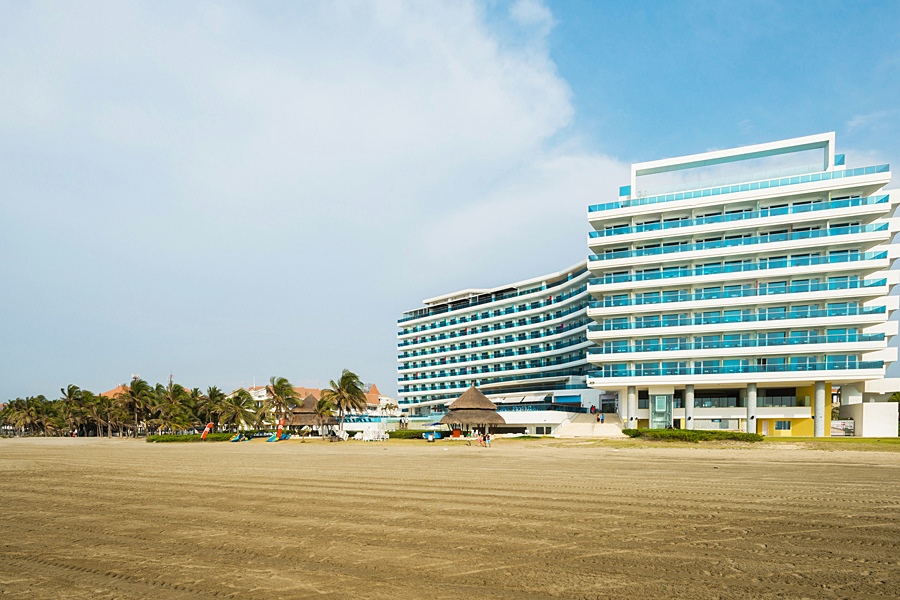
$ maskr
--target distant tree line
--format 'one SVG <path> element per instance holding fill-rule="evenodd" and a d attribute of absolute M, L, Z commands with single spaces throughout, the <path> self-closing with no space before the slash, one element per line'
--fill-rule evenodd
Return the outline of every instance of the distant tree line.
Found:
<path fill-rule="evenodd" d="M 251 428 L 262 429 L 272 425 L 282 418 L 289 419 L 290 410 L 302 402 L 287 377 L 272 377 L 265 389 L 265 398 L 259 406 L 249 392 L 242 388 L 229 395 L 213 385 L 204 392 L 198 388 L 188 389 L 177 383 L 151 385 L 138 377 L 108 394 L 96 394 L 72 384 L 61 389 L 59 398 L 49 399 L 42 395 L 12 400 L 0 411 L 0 431 L 6 434 L 60 436 L 70 435 L 121 436 L 136 437 L 141 434 L 177 433 L 200 428 L 211 422 L 218 431 L 234 431 Z M 341 426 L 347 413 L 366 410 L 364 386 L 355 373 L 345 369 L 337 382 L 332 380 L 314 407 L 317 417 L 323 421 L 339 413 Z"/>

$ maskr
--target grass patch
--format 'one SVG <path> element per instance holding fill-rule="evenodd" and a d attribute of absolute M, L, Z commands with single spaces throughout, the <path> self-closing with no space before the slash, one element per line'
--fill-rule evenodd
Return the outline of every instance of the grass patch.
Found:
<path fill-rule="evenodd" d="M 765 439 L 762 435 L 731 431 L 671 429 L 623 429 L 622 432 L 629 437 L 656 440 L 690 442 L 694 443 L 705 441 L 730 441 L 753 442 L 763 441 Z"/>
<path fill-rule="evenodd" d="M 205 440 L 201 440 L 201 434 L 171 435 L 151 435 L 146 437 L 146 442 L 157 443 L 181 443 L 206 441 L 213 442 L 219 442 L 228 441 L 235 435 L 232 433 L 209 433 Z"/>
<path fill-rule="evenodd" d="M 397 430 L 388 432 L 389 438 L 392 439 L 423 439 L 423 434 L 431 432 L 431 430 L 414 430 L 409 429 L 405 430 Z"/>

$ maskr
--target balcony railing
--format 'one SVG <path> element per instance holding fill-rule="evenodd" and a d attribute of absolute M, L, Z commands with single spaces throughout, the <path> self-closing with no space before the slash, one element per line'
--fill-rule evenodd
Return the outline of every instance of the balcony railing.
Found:
<path fill-rule="evenodd" d="M 405 335 L 468 323 L 476 321 L 536 310 L 542 308 L 559 304 L 586 291 L 586 285 L 583 285 L 569 292 L 557 295 L 548 300 L 530 302 L 522 308 L 511 306 L 501 310 L 486 311 L 486 314 L 475 314 L 429 324 L 416 326 L 402 330 L 398 335 Z"/>
<path fill-rule="evenodd" d="M 490 367 L 486 366 L 469 368 L 467 373 L 451 373 L 447 371 L 443 371 L 431 372 L 417 376 L 404 375 L 403 377 L 398 377 L 398 382 L 419 381 L 431 379 L 437 379 L 449 377 L 461 377 L 465 378 L 492 373 L 505 373 L 522 370 L 550 367 L 585 360 L 585 356 L 582 351 L 579 355 L 569 358 L 544 359 L 527 361 L 525 366 L 495 367 Z"/>
<path fill-rule="evenodd" d="M 588 355 L 608 355 L 626 353 L 716 349 L 778 347 L 797 345 L 834 343 L 845 343 L 883 341 L 886 335 L 882 333 L 875 334 L 840 334 L 746 340 L 715 340 L 707 341 L 701 340 L 670 343 L 661 343 L 634 345 L 607 345 L 588 349 Z"/>
<path fill-rule="evenodd" d="M 436 316 L 444 313 L 468 309 L 472 307 L 545 291 L 567 284 L 588 271 L 584 268 L 572 273 L 564 280 L 545 286 L 496 295 L 492 293 L 490 298 L 474 298 L 456 303 L 443 304 L 439 306 L 422 308 L 405 314 L 399 319 L 398 324 L 411 320 L 432 316 Z"/>
<path fill-rule="evenodd" d="M 778 364 L 756 365 L 722 366 L 665 367 L 642 369 L 643 368 L 595 371 L 588 374 L 588 378 L 612 378 L 654 376 L 716 375 L 721 374 L 740 374 L 794 372 L 816 372 L 820 371 L 880 369 L 884 367 L 884 361 L 850 361 L 834 363 L 821 362 L 801 364 Z"/>
<path fill-rule="evenodd" d="M 888 255 L 886 251 L 881 251 L 810 257 L 796 257 L 760 262 L 750 262 L 731 265 L 710 265 L 691 268 L 687 267 L 674 267 L 670 270 L 664 269 L 645 272 L 618 274 L 608 274 L 590 279 L 588 284 L 593 285 L 656 280 L 672 278 L 711 275 L 725 273 L 748 272 L 795 267 L 821 265 L 886 259 Z"/>
<path fill-rule="evenodd" d="M 528 374 L 515 375 L 503 377 L 490 377 L 470 378 L 466 380 L 427 384 L 401 384 L 399 391 L 405 392 L 434 391 L 466 389 L 471 385 L 479 386 L 497 383 L 569 376 L 583 376 L 586 372 L 580 367 L 575 369 L 565 369 L 557 371 Z"/>
<path fill-rule="evenodd" d="M 757 245 L 778 242 L 812 239 L 872 232 L 888 231 L 888 222 L 875 225 L 868 225 L 833 227 L 828 229 L 797 231 L 789 233 L 769 234 L 757 236 L 718 240 L 697 243 L 662 246 L 632 250 L 612 251 L 601 254 L 589 254 L 589 261 L 593 262 L 607 260 L 707 250 Z"/>
<path fill-rule="evenodd" d="M 755 190 L 762 190 L 814 182 L 835 180 L 844 178 L 891 172 L 889 164 L 880 165 L 802 175 L 707 188 L 689 191 L 629 199 L 589 206 L 589 212 L 603 211 L 626 207 L 638 206 L 736 193 Z"/>
<path fill-rule="evenodd" d="M 490 357 L 483 357 L 469 358 L 465 356 L 454 356 L 442 362 L 433 364 L 415 364 L 423 361 L 414 361 L 410 363 L 402 365 L 397 369 L 401 371 L 418 369 L 423 370 L 438 368 L 445 368 L 449 365 L 472 362 L 489 361 L 494 361 L 521 356 L 550 352 L 566 348 L 587 342 L 585 335 L 580 337 L 547 345 L 545 348 L 533 349 L 528 349 L 517 351 L 510 349 L 503 352 L 497 353 Z"/>
<path fill-rule="evenodd" d="M 538 324 L 557 320 L 578 312 L 586 310 L 587 302 L 579 304 L 566 310 L 532 317 L 525 323 L 513 323 L 509 325 L 498 323 L 490 326 L 474 327 L 464 332 L 458 332 L 442 333 L 438 335 L 424 336 L 419 339 L 408 339 L 398 343 L 398 348 L 461 338 L 470 338 L 479 334 L 486 334 L 492 332 Z M 531 339 L 527 337 L 517 338 L 513 334 L 510 339 L 494 343 L 506 343 L 523 339 Z M 549 333 L 539 333 L 536 338 L 563 332 L 564 328 L 557 332 Z"/>
<path fill-rule="evenodd" d="M 876 307 L 856 307 L 816 309 L 770 314 L 766 313 L 735 316 L 724 316 L 720 315 L 710 316 L 697 315 L 684 318 L 678 317 L 647 320 L 638 323 L 632 322 L 607 322 L 590 324 L 588 328 L 589 332 L 690 326 L 729 323 L 745 323 L 827 317 L 839 317 L 865 315 L 885 314 L 887 309 L 883 306 Z"/>
<path fill-rule="evenodd" d="M 589 308 L 606 308 L 624 306 L 638 306 L 678 302 L 686 302 L 725 298 L 748 297 L 754 297 L 792 293 L 799 293 L 853 289 L 879 288 L 887 285 L 887 279 L 880 279 L 872 281 L 861 280 L 797 283 L 792 283 L 781 286 L 764 285 L 747 289 L 688 292 L 684 291 L 670 292 L 653 296 L 630 299 L 623 299 L 609 296 L 597 301 L 589 302 Z"/>
<path fill-rule="evenodd" d="M 841 199 L 842 200 L 823 201 L 786 207 L 771 208 L 754 211 L 737 212 L 692 219 L 685 219 L 662 222 L 649 223 L 630 227 L 615 227 L 589 232 L 589 238 L 602 238 L 612 236 L 689 227 L 711 224 L 732 222 L 777 216 L 851 207 L 873 205 L 887 203 L 889 199 L 888 194 L 870 197 Z"/>

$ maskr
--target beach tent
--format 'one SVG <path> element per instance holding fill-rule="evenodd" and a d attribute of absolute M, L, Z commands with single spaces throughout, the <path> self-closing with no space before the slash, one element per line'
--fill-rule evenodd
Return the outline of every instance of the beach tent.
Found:
<path fill-rule="evenodd" d="M 470 386 L 459 398 L 449 405 L 449 412 L 441 419 L 440 423 L 450 425 L 451 429 L 460 429 L 464 428 L 467 430 L 471 427 L 478 427 L 483 431 L 488 432 L 491 425 L 502 425 L 506 423 L 502 416 L 496 411 L 496 405 L 474 386 Z"/>

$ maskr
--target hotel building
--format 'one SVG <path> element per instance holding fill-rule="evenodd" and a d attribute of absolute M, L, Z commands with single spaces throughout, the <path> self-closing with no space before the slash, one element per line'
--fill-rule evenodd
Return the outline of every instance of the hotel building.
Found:
<path fill-rule="evenodd" d="M 896 403 L 877 402 L 900 388 L 900 381 L 884 379 L 886 366 L 897 358 L 888 341 L 897 331 L 897 322 L 888 318 L 898 306 L 898 297 L 887 295 L 900 274 L 890 270 L 899 250 L 890 244 L 900 225 L 892 216 L 900 194 L 882 189 L 892 180 L 888 164 L 850 168 L 836 151 L 833 132 L 760 145 L 632 165 L 630 185 L 622 186 L 617 200 L 589 207 L 589 318 L 587 338 L 595 344 L 586 354 L 592 366 L 587 381 L 589 386 L 618 394 L 618 412 L 627 426 L 741 429 L 768 435 L 826 435 L 830 424 L 832 386 L 840 387 L 841 411 L 874 431 L 885 419 L 896 437 Z M 449 308 L 455 297 L 446 297 L 443 304 Z M 409 395 L 436 393 L 416 390 Z"/>
<path fill-rule="evenodd" d="M 470 386 L 475 385 L 502 409 L 508 422 L 523 422 L 507 412 L 583 411 L 590 405 L 598 406 L 600 394 L 585 384 L 588 369 L 587 350 L 593 344 L 587 340 L 588 316 L 588 271 L 584 261 L 562 271 L 490 289 L 469 289 L 425 300 L 423 307 L 403 313 L 398 323 L 398 374 L 399 406 L 410 415 L 427 415 L 441 411 Z M 544 419 L 549 425 L 536 433 L 549 433 L 551 419 Z"/>

